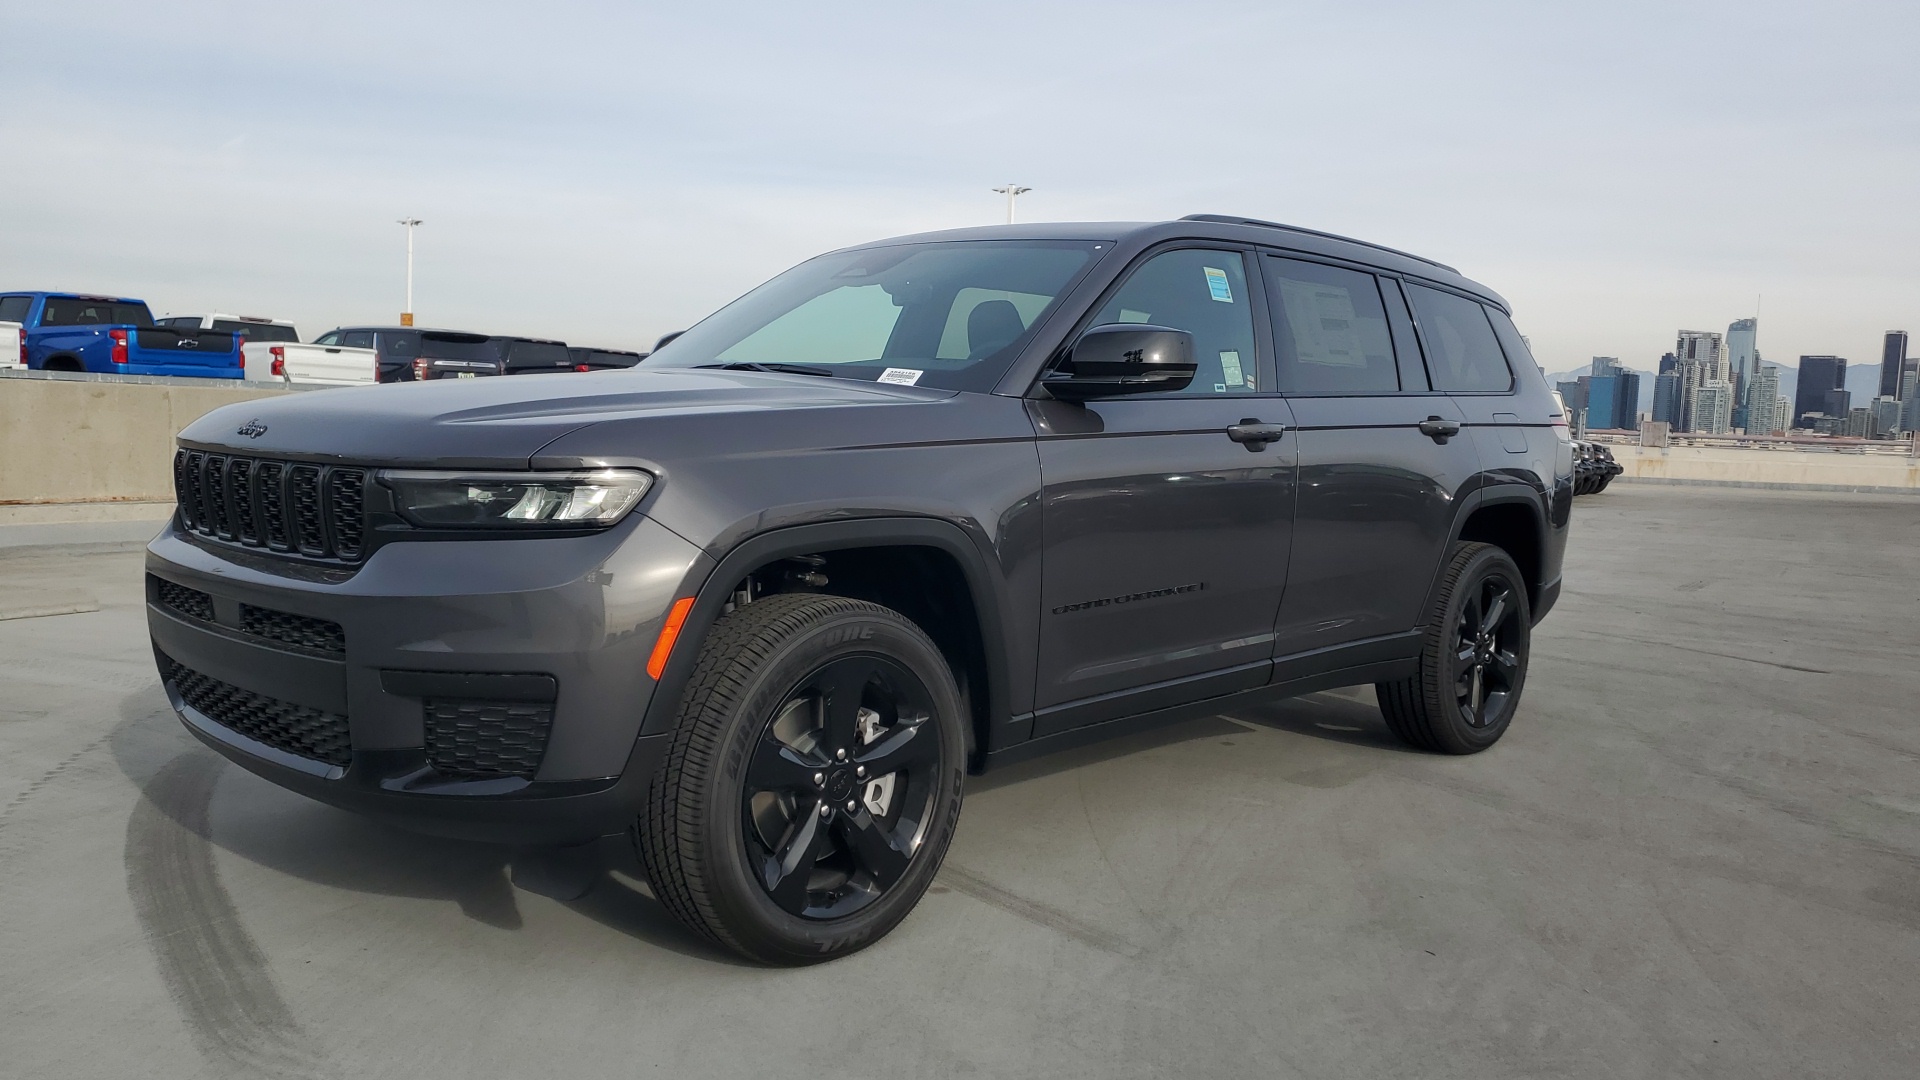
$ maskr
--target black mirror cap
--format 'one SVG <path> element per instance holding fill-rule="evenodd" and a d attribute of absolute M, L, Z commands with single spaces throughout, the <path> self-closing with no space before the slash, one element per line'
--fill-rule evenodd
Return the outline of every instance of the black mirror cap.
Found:
<path fill-rule="evenodd" d="M 1197 371 L 1192 334 L 1179 329 L 1151 324 L 1114 324 L 1091 326 L 1074 343 L 1061 367 L 1041 383 L 1054 397 L 1067 400 L 1175 391 L 1188 387 Z"/>

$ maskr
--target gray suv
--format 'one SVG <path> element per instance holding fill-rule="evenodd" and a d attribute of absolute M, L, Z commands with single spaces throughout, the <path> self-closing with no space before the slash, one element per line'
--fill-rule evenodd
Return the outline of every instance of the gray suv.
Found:
<path fill-rule="evenodd" d="M 1497 295 L 1439 263 L 1358 241 L 1260 221 L 1204 215 L 1167 223 L 1004 226 L 891 239 L 819 256 L 753 290 L 629 370 L 335 390 L 222 407 L 184 430 L 174 464 L 179 512 L 147 551 L 150 634 L 169 698 L 192 734 L 251 772 L 322 801 L 436 833 L 520 844 L 567 844 L 630 831 L 660 902 L 698 933 L 759 961 L 803 964 L 861 949 L 898 924 L 931 883 L 954 830 L 966 774 L 1151 725 L 1337 686 L 1372 683 L 1391 731 L 1417 748 L 1464 755 L 1492 746 L 1512 722 L 1527 674 L 1529 631 L 1557 599 L 1574 475 L 1566 421 Z"/>

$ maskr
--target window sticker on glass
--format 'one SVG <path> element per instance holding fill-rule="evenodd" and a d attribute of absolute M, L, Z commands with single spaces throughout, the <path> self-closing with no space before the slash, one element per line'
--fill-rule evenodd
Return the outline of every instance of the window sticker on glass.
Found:
<path fill-rule="evenodd" d="M 876 381 L 884 384 L 907 385 L 915 385 L 925 372 L 920 369 L 896 368 L 890 367 L 883 371 Z"/>
<path fill-rule="evenodd" d="M 1355 307 L 1346 288 L 1316 283 L 1281 280 L 1279 289 L 1287 321 L 1293 331 L 1299 363 L 1341 367 L 1365 368 L 1368 361 L 1357 331 Z"/>
<path fill-rule="evenodd" d="M 1239 385 L 1245 382 L 1241 366 L 1238 350 L 1222 350 L 1219 354 L 1221 369 L 1226 383 L 1232 385 Z"/>
<path fill-rule="evenodd" d="M 1150 322 L 1150 313 L 1123 308 L 1119 311 L 1118 322 L 1123 323 L 1133 323 L 1144 324 Z"/>
<path fill-rule="evenodd" d="M 1203 267 L 1204 272 L 1211 297 L 1214 301 L 1232 303 L 1233 299 L 1229 280 L 1224 270 L 1213 267 Z"/>

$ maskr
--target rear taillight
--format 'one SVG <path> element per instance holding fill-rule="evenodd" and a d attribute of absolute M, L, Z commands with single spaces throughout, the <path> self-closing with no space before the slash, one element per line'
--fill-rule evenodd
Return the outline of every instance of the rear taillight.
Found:
<path fill-rule="evenodd" d="M 109 331 L 112 343 L 110 357 L 112 363 L 125 365 L 129 362 L 128 345 L 128 331 L 123 329 L 113 329 Z"/>
<path fill-rule="evenodd" d="M 574 371 L 581 372 L 588 372 L 593 369 L 587 364 L 576 364 L 573 368 Z"/>
<path fill-rule="evenodd" d="M 276 345 L 270 347 L 269 351 L 271 356 L 270 373 L 276 377 L 286 377 L 284 347 Z"/>
<path fill-rule="evenodd" d="M 419 381 L 425 381 L 429 379 L 430 363 L 426 358 L 417 358 L 413 363 L 414 378 Z"/>

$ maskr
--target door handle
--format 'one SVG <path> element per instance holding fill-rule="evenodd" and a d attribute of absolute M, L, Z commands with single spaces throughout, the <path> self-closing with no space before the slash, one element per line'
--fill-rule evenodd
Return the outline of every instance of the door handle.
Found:
<path fill-rule="evenodd" d="M 1238 423 L 1227 428 L 1226 433 L 1231 440 L 1245 446 L 1249 452 L 1262 452 L 1269 444 L 1280 439 L 1285 431 L 1285 425 L 1264 423 L 1256 418 L 1244 418 Z"/>
<path fill-rule="evenodd" d="M 1438 416 L 1430 416 L 1418 425 L 1420 432 L 1434 439 L 1437 444 L 1445 445 L 1450 438 L 1459 434 L 1462 426 L 1459 422 L 1445 419 Z"/>

